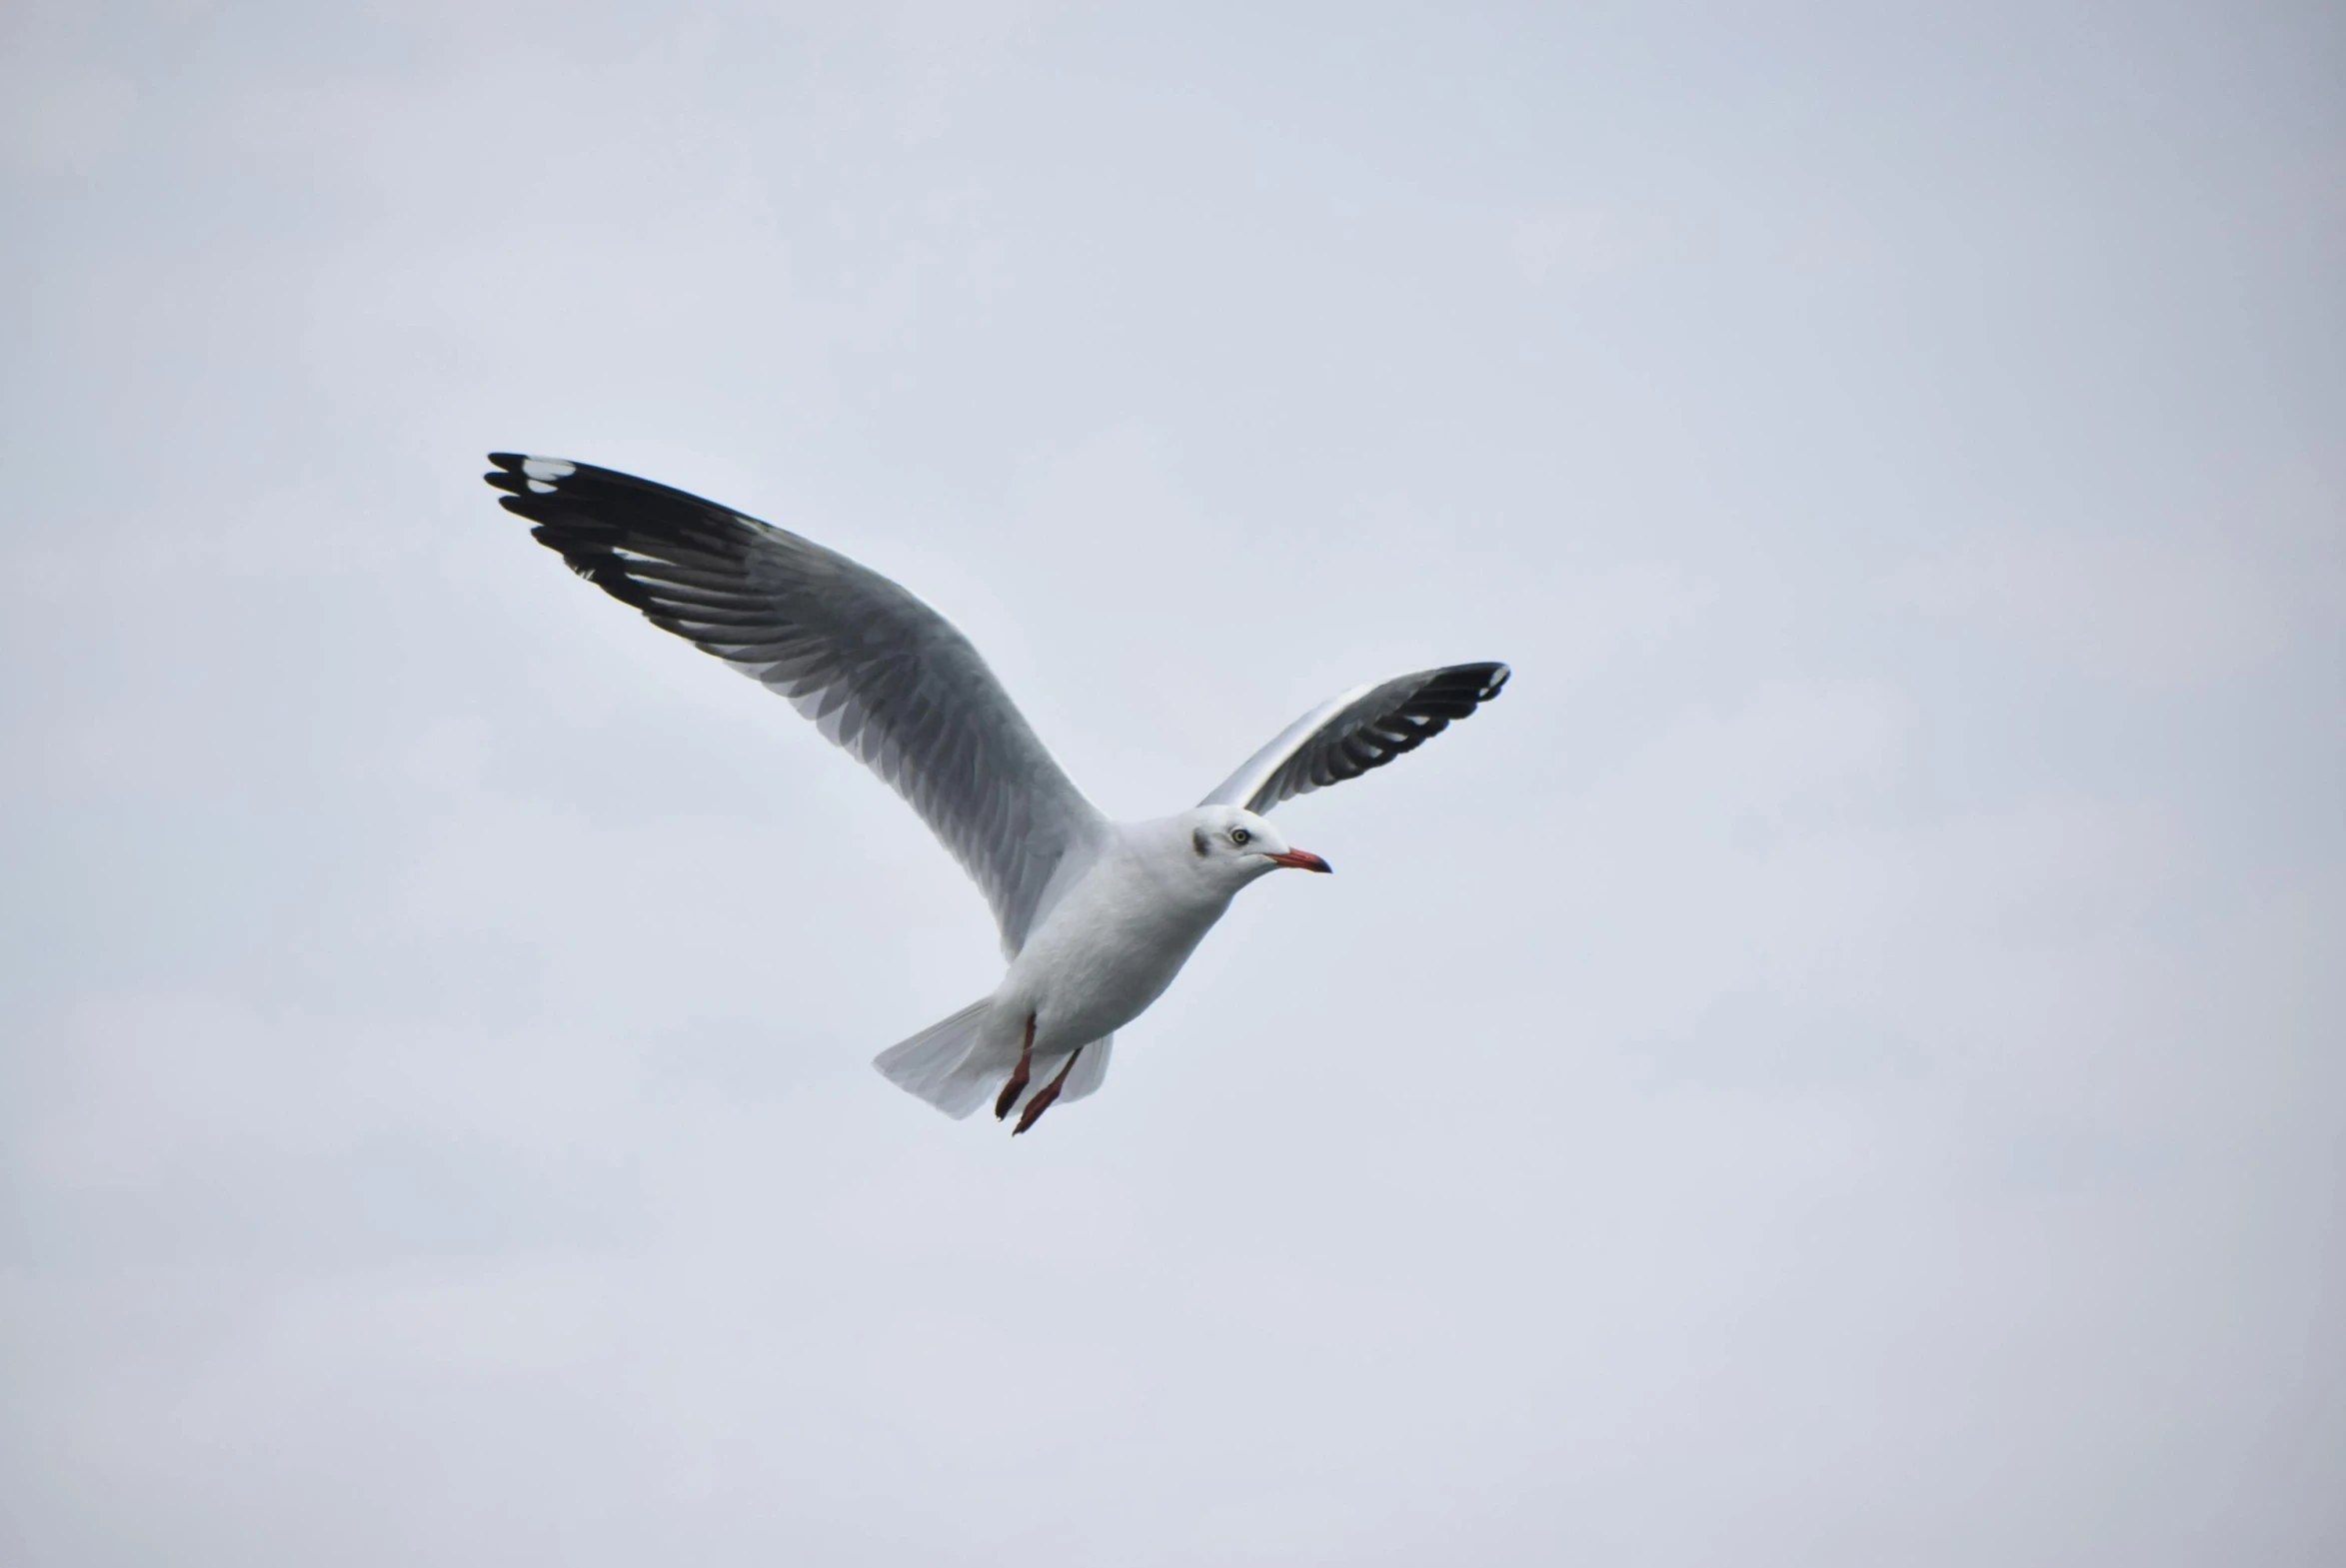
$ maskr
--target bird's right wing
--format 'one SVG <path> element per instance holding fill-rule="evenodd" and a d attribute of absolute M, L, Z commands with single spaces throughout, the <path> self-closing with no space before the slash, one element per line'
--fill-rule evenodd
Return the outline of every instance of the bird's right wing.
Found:
<path fill-rule="evenodd" d="M 898 584 L 807 540 L 692 495 L 621 473 L 555 459 L 493 453 L 487 481 L 502 492 L 501 505 L 534 524 L 533 535 L 606 593 L 787 698 L 832 740 L 865 762 L 913 805 L 987 895 L 1008 953 L 1015 954 L 1049 903 L 1089 861 L 1106 833 L 1106 821 L 1057 765 L 971 644 L 954 627 Z"/>
<path fill-rule="evenodd" d="M 1360 776 L 1409 751 L 1498 695 L 1511 673 L 1503 663 L 1478 663 L 1420 672 L 1342 694 L 1299 718 L 1199 803 L 1234 804 L 1259 813 L 1294 795 Z"/>

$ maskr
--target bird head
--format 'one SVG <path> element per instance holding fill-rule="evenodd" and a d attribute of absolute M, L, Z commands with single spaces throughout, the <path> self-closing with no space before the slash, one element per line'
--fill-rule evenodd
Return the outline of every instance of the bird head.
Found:
<path fill-rule="evenodd" d="M 1208 805 L 1195 808 L 1182 818 L 1190 851 L 1202 869 L 1217 877 L 1230 877 L 1242 882 L 1281 867 L 1327 872 L 1332 868 L 1319 855 L 1290 846 L 1279 831 L 1261 815 L 1238 806 Z"/>

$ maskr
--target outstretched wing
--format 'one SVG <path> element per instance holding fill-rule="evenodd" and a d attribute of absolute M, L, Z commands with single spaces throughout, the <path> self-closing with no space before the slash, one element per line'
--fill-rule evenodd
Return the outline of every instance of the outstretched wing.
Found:
<path fill-rule="evenodd" d="M 1234 804 L 1259 813 L 1292 796 L 1356 777 L 1410 751 L 1498 695 L 1511 673 L 1503 663 L 1476 663 L 1422 672 L 1351 690 L 1306 714 L 1244 764 L 1199 804 Z"/>
<path fill-rule="evenodd" d="M 493 453 L 487 482 L 505 493 L 500 504 L 534 524 L 533 535 L 605 592 L 785 697 L 834 741 L 866 763 L 913 805 L 988 896 L 1008 954 L 1015 954 L 1055 893 L 1055 876 L 1071 882 L 1104 836 L 1105 820 L 1062 772 L 971 644 L 949 623 L 899 585 L 832 551 L 698 497 L 614 471 L 553 459 Z"/>

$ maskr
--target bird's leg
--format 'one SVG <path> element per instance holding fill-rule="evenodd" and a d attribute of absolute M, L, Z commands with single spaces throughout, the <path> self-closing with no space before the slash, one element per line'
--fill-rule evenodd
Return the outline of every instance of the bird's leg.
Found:
<path fill-rule="evenodd" d="M 1013 1131 L 1013 1137 L 1028 1130 L 1056 1100 L 1076 1061 L 1084 1047 L 1080 1046 L 1070 1056 L 1060 1070 L 1026 1108 Z"/>
<path fill-rule="evenodd" d="M 998 1120 L 1005 1119 L 1030 1081 L 1033 1049 L 1038 1014 L 1031 1012 L 1026 1024 L 1022 1049 L 1015 1069 L 999 1095 L 995 1109 Z"/>

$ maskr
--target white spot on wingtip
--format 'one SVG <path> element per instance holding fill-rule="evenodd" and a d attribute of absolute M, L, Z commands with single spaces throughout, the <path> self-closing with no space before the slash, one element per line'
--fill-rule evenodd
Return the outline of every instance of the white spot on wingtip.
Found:
<path fill-rule="evenodd" d="M 524 460 L 521 471 L 529 479 L 535 481 L 547 481 L 570 476 L 576 472 L 576 466 L 568 461 L 532 457 Z"/>
<path fill-rule="evenodd" d="M 528 489 L 534 493 L 543 494 L 552 494 L 556 487 L 549 483 L 534 478 L 527 481 Z"/>

